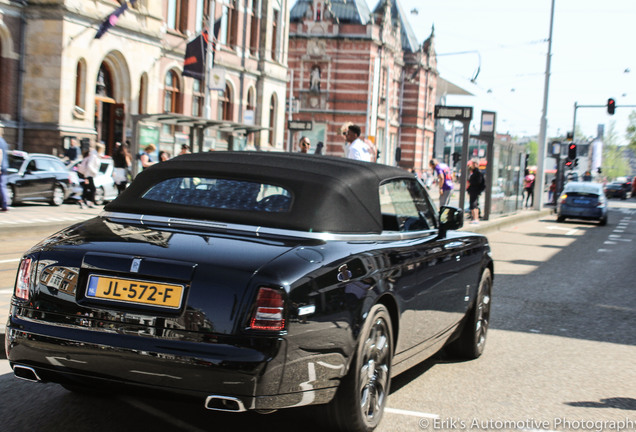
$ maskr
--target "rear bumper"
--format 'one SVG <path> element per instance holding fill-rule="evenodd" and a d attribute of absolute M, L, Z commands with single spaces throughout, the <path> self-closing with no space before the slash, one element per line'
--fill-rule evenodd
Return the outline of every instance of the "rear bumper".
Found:
<path fill-rule="evenodd" d="M 196 343 L 122 334 L 52 326 L 11 317 L 7 327 L 5 344 L 10 365 L 32 368 L 42 382 L 106 387 L 116 391 L 121 388 L 181 395 L 198 399 L 202 404 L 211 395 L 237 399 L 248 410 L 267 410 L 327 402 L 335 395 L 335 387 L 316 389 L 306 386 L 307 391 L 281 393 L 281 384 L 284 378 L 287 344 L 283 338 L 244 338 L 240 344 L 237 340 L 216 340 L 210 343 Z"/>
<path fill-rule="evenodd" d="M 606 213 L 606 209 L 598 207 L 596 208 L 592 208 L 578 207 L 566 205 L 562 205 L 558 208 L 557 212 L 559 216 L 576 218 L 585 219 L 602 219 Z"/>

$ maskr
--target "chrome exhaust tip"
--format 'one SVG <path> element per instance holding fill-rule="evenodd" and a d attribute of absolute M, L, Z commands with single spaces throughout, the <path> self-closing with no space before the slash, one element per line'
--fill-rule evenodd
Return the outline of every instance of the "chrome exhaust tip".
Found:
<path fill-rule="evenodd" d="M 33 382 L 42 382 L 41 378 L 38 375 L 35 370 L 31 367 L 20 365 L 14 365 L 13 367 L 14 375 L 18 378 Z"/>
<path fill-rule="evenodd" d="M 237 398 L 225 396 L 211 395 L 206 398 L 205 404 L 205 408 L 211 410 L 221 411 L 228 412 L 242 412 L 247 411 L 242 402 L 242 401 Z"/>

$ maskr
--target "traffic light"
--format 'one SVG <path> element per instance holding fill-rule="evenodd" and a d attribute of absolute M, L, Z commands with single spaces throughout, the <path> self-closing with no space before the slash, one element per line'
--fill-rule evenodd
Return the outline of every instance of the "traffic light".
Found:
<path fill-rule="evenodd" d="M 573 163 L 573 160 L 568 160 L 565 162 L 565 166 L 568 167 L 572 167 Z"/>
<path fill-rule="evenodd" d="M 613 98 L 609 98 L 607 102 L 607 111 L 609 115 L 614 115 L 616 106 L 615 100 Z"/>
<path fill-rule="evenodd" d="M 453 152 L 452 156 L 453 164 L 456 165 L 457 165 L 461 158 L 461 153 L 457 152 Z"/>
<path fill-rule="evenodd" d="M 600 167 L 597 168 L 597 173 L 600 174 L 602 173 L 602 168 Z"/>
<path fill-rule="evenodd" d="M 577 145 L 573 143 L 570 143 L 568 147 L 568 159 L 572 160 L 576 159 L 577 155 Z"/>

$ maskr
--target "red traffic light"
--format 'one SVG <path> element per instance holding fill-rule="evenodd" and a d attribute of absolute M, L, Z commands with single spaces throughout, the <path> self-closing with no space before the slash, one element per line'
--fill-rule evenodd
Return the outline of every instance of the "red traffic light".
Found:
<path fill-rule="evenodd" d="M 570 160 L 574 160 L 577 156 L 577 145 L 573 143 L 570 143 L 568 149 L 568 159 Z"/>
<path fill-rule="evenodd" d="M 565 162 L 565 166 L 567 167 L 571 167 L 573 163 L 573 161 L 571 160 L 569 160 Z"/>
<path fill-rule="evenodd" d="M 608 114 L 613 115 L 614 115 L 616 107 L 616 104 L 614 99 L 613 98 L 609 98 L 607 102 L 607 110 Z"/>

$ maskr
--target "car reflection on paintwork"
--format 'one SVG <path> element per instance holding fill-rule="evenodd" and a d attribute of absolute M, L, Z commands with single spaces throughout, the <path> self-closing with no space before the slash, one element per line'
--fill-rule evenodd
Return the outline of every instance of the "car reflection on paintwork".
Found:
<path fill-rule="evenodd" d="M 94 178 L 94 182 L 96 190 L 95 195 L 95 204 L 100 205 L 113 200 L 117 197 L 118 191 L 112 176 L 114 168 L 113 159 L 108 156 L 102 156 L 100 160 L 99 174 Z M 77 167 L 81 161 L 81 160 L 74 162 L 68 166 L 69 171 L 77 172 Z M 80 184 L 78 189 L 75 192 L 81 196 L 82 190 Z"/>

